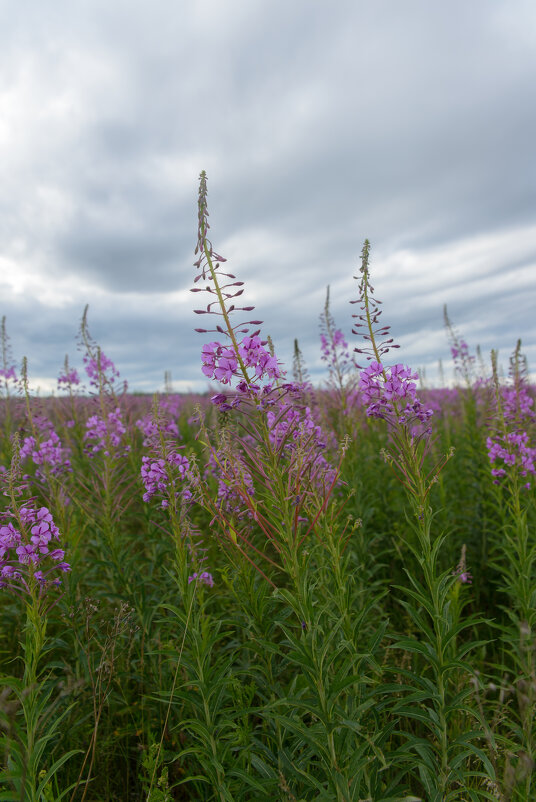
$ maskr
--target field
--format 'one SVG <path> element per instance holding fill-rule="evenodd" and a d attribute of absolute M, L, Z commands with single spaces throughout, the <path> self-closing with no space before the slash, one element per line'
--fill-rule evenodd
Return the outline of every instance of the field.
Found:
<path fill-rule="evenodd" d="M 519 345 L 513 352 L 508 378 L 500 380 L 494 355 L 489 365 L 479 362 L 446 317 L 446 329 L 457 370 L 456 387 L 426 390 L 396 350 L 370 286 L 368 242 L 364 246 L 356 287 L 354 338 L 349 346 L 326 305 L 321 317 L 321 353 L 327 369 L 324 386 L 312 387 L 298 344 L 286 375 L 247 307 L 235 308 L 243 289 L 207 240 L 206 183 L 201 175 L 195 292 L 201 292 L 200 373 L 215 384 L 215 394 L 138 396 L 121 392 L 121 377 L 91 335 L 85 315 L 80 330 L 87 384 L 67 362 L 59 379 L 60 397 L 32 398 L 25 365 L 15 370 L 4 320 L 0 457 L 3 517 L 0 528 L 0 801 L 255 800 L 350 802 L 481 800 L 536 800 L 536 670 L 535 397 Z"/>

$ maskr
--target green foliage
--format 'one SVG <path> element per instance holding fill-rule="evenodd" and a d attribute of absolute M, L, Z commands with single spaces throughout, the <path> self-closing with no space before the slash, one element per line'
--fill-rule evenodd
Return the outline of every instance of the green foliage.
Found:
<path fill-rule="evenodd" d="M 7 468 L 12 447 L 11 432 L 24 427 L 38 435 L 35 421 L 46 415 L 69 450 L 72 470 L 59 474 L 26 461 L 27 494 L 52 510 L 58 521 L 72 571 L 44 596 L 35 580 L 27 594 L 0 587 L 0 800 L 93 802 L 250 801 L 323 802 L 529 802 L 535 795 L 536 735 L 536 494 L 511 470 L 498 486 L 491 475 L 486 443 L 489 431 L 507 431 L 507 422 L 489 384 L 476 385 L 467 367 L 463 388 L 444 392 L 434 419 L 433 440 L 415 436 L 404 425 L 368 417 L 356 394 L 357 376 L 346 361 L 325 391 L 306 386 L 300 402 L 326 437 L 321 471 L 308 450 L 310 441 L 295 421 L 279 441 L 271 437 L 265 415 L 252 407 L 217 413 L 207 399 L 166 395 L 155 399 L 117 394 L 101 375 L 95 396 L 16 400 L 4 392 L 0 452 Z M 189 461 L 188 496 L 172 461 L 163 460 L 167 485 L 175 488 L 163 507 L 161 495 L 144 501 L 140 469 L 155 443 L 167 457 L 171 442 Z M 98 408 L 104 416 L 119 408 L 126 428 L 123 442 L 91 455 L 84 437 L 85 423 Z M 324 314 L 326 342 L 338 347 L 328 304 Z M 102 355 L 89 336 L 85 317 L 81 335 L 99 365 Z M 4 494 L 0 500 L 6 514 L 15 497 Z M 305 376 L 298 347 L 296 371 Z M 149 418 L 157 433 L 146 434 Z"/>

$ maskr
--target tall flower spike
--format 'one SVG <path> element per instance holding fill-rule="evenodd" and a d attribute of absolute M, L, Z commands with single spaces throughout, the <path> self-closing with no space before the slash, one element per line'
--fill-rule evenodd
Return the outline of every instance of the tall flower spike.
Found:
<path fill-rule="evenodd" d="M 459 335 L 449 317 L 446 303 L 443 309 L 444 321 L 450 343 L 451 355 L 454 363 L 456 375 L 463 379 L 467 387 L 471 387 L 475 380 L 475 357 L 470 354 L 468 343 Z"/>
<path fill-rule="evenodd" d="M 0 340 L 2 356 L 1 355 L 0 377 L 3 377 L 5 387 L 6 395 L 9 395 L 8 386 L 8 380 L 16 381 L 15 365 L 13 363 L 13 359 L 11 345 L 9 337 L 7 333 L 6 324 L 6 317 L 3 315 L 1 323 Z"/>
<path fill-rule="evenodd" d="M 243 294 L 243 282 L 237 281 L 233 274 L 224 272 L 221 268 L 226 259 L 215 252 L 207 234 L 209 227 L 208 219 L 206 175 L 204 170 L 200 175 L 200 182 L 198 202 L 198 237 L 195 253 L 199 255 L 194 264 L 198 271 L 193 283 L 203 280 L 206 286 L 191 288 L 192 292 L 205 292 L 214 297 L 204 309 L 194 309 L 196 315 L 213 314 L 222 318 L 222 325 L 218 324 L 213 329 L 197 328 L 196 332 L 221 334 L 228 339 L 226 343 L 214 341 L 204 345 L 202 351 L 202 371 L 206 377 L 228 385 L 235 379 L 239 382 L 239 389 L 250 391 L 257 386 L 252 383 L 264 378 L 277 379 L 280 375 L 276 357 L 263 347 L 268 343 L 259 339 L 260 329 L 250 333 L 250 326 L 260 325 L 263 321 L 251 320 L 232 325 L 230 315 L 234 312 L 251 312 L 254 306 L 237 307 L 232 301 Z M 220 394 L 215 397 L 217 403 L 225 403 L 225 397 Z"/>
<path fill-rule="evenodd" d="M 89 305 L 85 305 L 79 332 L 79 342 L 80 346 L 85 352 L 83 358 L 86 372 L 90 380 L 90 385 L 100 391 L 105 390 L 115 396 L 114 382 L 120 375 L 113 362 L 104 353 L 92 337 L 89 332 L 87 316 Z"/>
<path fill-rule="evenodd" d="M 51 585 L 59 586 L 61 582 L 55 572 L 65 572 L 70 570 L 69 564 L 64 562 L 65 552 L 60 546 L 60 533 L 48 508 L 39 506 L 34 498 L 20 498 L 26 496 L 27 484 L 22 474 L 19 437 L 15 434 L 12 444 L 11 470 L 3 477 L 3 492 L 10 500 L 6 509 L 0 514 L 0 588 L 28 591 L 32 582 L 37 582 L 42 593 Z"/>
<path fill-rule="evenodd" d="M 320 317 L 321 359 L 327 364 L 329 377 L 328 383 L 339 395 L 343 408 L 346 409 L 346 399 L 348 392 L 352 390 L 355 384 L 355 364 L 350 355 L 348 344 L 342 331 L 336 327 L 335 320 L 330 309 L 330 288 L 328 284 L 324 310 Z"/>
<path fill-rule="evenodd" d="M 507 420 L 523 424 L 535 418 L 535 413 L 533 409 L 534 402 L 529 393 L 527 360 L 525 355 L 521 353 L 522 339 L 518 339 L 515 350 L 509 359 L 509 375 L 511 386 L 502 388 L 503 404 L 504 413 Z"/>
<path fill-rule="evenodd" d="M 59 374 L 57 382 L 58 390 L 63 389 L 64 387 L 72 391 L 72 387 L 80 384 L 80 378 L 77 369 L 70 367 L 68 355 L 65 356 L 63 371 Z"/>
<path fill-rule="evenodd" d="M 521 477 L 526 490 L 531 488 L 530 477 L 536 475 L 536 451 L 531 442 L 530 435 L 534 419 L 533 400 L 528 393 L 524 377 L 519 370 L 521 358 L 520 349 L 522 342 L 518 341 L 516 349 L 510 360 L 510 379 L 514 385 L 507 387 L 501 386 L 498 375 L 497 352 L 492 350 L 491 355 L 493 378 L 495 389 L 495 426 L 486 442 L 491 469 L 495 484 L 500 484 L 500 480 L 509 476 L 511 480 L 516 473 Z"/>
<path fill-rule="evenodd" d="M 387 338 L 390 327 L 378 324 L 381 313 L 378 307 L 379 301 L 372 296 L 374 289 L 370 283 L 368 262 L 370 250 L 369 241 L 365 240 L 362 255 L 361 275 L 359 289 L 361 298 L 350 303 L 360 302 L 362 314 L 352 316 L 360 321 L 353 327 L 353 333 L 361 335 L 370 345 L 360 349 L 355 347 L 356 352 L 365 354 L 370 363 L 360 374 L 359 387 L 368 417 L 384 418 L 392 427 L 404 426 L 418 437 L 429 436 L 431 432 L 429 421 L 433 413 L 432 409 L 426 408 L 417 396 L 417 386 L 418 374 L 411 371 L 410 367 L 399 364 L 385 366 L 382 362 L 382 358 L 390 349 L 400 347 L 393 344 L 393 338 Z M 427 425 L 423 432 L 422 424 Z M 365 331 L 359 331 L 363 327 Z"/>
<path fill-rule="evenodd" d="M 310 384 L 310 379 L 309 375 L 302 352 L 299 346 L 298 339 L 294 338 L 294 345 L 293 368 L 293 378 L 295 382 L 301 385 Z"/>
<path fill-rule="evenodd" d="M 382 358 L 391 349 L 401 347 L 393 342 L 393 338 L 388 337 L 390 327 L 378 323 L 382 313 L 378 306 L 382 303 L 373 297 L 374 288 L 370 283 L 369 264 L 370 244 L 367 238 L 364 243 L 361 256 L 360 276 L 354 276 L 355 279 L 360 281 L 359 288 L 359 299 L 350 302 L 351 304 L 360 303 L 362 313 L 351 316 L 358 321 L 352 329 L 352 333 L 362 337 L 371 344 L 363 348 L 354 348 L 355 352 L 365 355 L 368 361 L 374 360 L 378 363 L 382 363 Z M 373 331 L 373 338 L 368 332 Z M 365 328 L 364 332 L 359 329 Z"/>

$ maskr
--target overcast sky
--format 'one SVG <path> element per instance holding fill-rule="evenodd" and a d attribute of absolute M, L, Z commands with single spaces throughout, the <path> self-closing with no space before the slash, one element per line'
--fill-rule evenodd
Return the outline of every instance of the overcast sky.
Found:
<path fill-rule="evenodd" d="M 330 283 L 333 316 L 354 347 L 350 300 L 357 298 L 356 274 L 364 238 L 370 238 L 372 281 L 401 350 L 395 356 L 434 377 L 440 357 L 449 370 L 449 350 L 442 319 L 442 304 L 472 348 L 499 348 L 504 364 L 520 336 L 533 372 L 536 364 L 536 7 L 534 0 L 253 0 L 53 0 L 0 2 L 0 315 L 5 315 L 16 364 L 27 355 L 32 386 L 52 390 L 66 353 L 80 366 L 75 338 L 85 303 L 89 304 L 89 330 L 135 391 L 161 389 L 165 371 L 171 371 L 175 390 L 205 390 L 199 355 L 206 337 L 192 331 L 203 322 L 192 311 L 202 297 L 188 292 L 193 283 L 199 172 L 207 170 L 212 243 L 245 285 L 245 294 L 290 372 L 294 337 L 298 338 L 311 375 L 322 378 L 317 321 Z"/>

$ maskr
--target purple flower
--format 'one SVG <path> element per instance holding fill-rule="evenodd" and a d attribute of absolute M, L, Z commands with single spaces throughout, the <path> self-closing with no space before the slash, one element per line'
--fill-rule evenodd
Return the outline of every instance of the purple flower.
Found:
<path fill-rule="evenodd" d="M 8 369 L 4 369 L 0 368 L 0 377 L 3 377 L 6 381 L 7 382 L 10 378 L 11 379 L 16 382 L 17 378 L 14 365 Z"/>
<path fill-rule="evenodd" d="M 331 365 L 335 362 L 340 361 L 345 363 L 350 363 L 351 359 L 349 351 L 349 346 L 345 339 L 343 332 L 339 329 L 335 329 L 332 334 L 331 342 L 324 333 L 320 333 L 321 347 L 321 359 Z"/>
<path fill-rule="evenodd" d="M 65 373 L 60 374 L 57 381 L 58 388 L 61 389 L 63 385 L 71 386 L 80 384 L 80 378 L 77 371 L 74 367 L 73 369 L 64 371 Z"/>
<path fill-rule="evenodd" d="M 0 560 L 8 554 L 9 550 L 17 547 L 21 541 L 21 534 L 16 530 L 11 522 L 10 522 L 0 527 Z"/>
<path fill-rule="evenodd" d="M 475 357 L 470 354 L 468 344 L 463 339 L 459 339 L 451 348 L 451 354 L 455 364 L 456 371 L 461 374 L 464 375 L 469 372 L 475 361 Z"/>
<path fill-rule="evenodd" d="M 31 575 L 45 588 L 50 582 L 45 578 L 54 570 L 69 571 L 71 566 L 64 561 L 65 553 L 60 547 L 50 550 L 49 546 L 52 540 L 60 541 L 60 534 L 47 507 L 36 508 L 29 503 L 18 511 L 22 526 L 20 530 L 10 521 L 0 527 L 0 587 L 6 586 L 7 582 L 22 580 L 25 587 Z M 58 585 L 60 580 L 54 579 L 51 584 Z M 14 515 L 8 512 L 4 515 Z"/>
<path fill-rule="evenodd" d="M 197 580 L 201 582 L 209 587 L 214 587 L 214 581 L 212 575 L 208 572 L 205 571 L 199 574 L 196 572 L 192 575 L 188 577 L 188 583 L 190 584 L 192 581 Z"/>
<path fill-rule="evenodd" d="M 20 572 L 17 571 L 13 565 L 6 564 L 2 565 L 0 563 L 0 576 L 4 579 L 19 579 L 21 576 Z M 0 587 L 4 587 L 6 583 L 0 581 Z"/>
<path fill-rule="evenodd" d="M 472 582 L 472 576 L 469 572 L 465 571 L 458 574 L 458 579 L 460 583 L 465 584 L 471 584 Z"/>
<path fill-rule="evenodd" d="M 31 457 L 33 463 L 37 466 L 47 466 L 49 470 L 52 474 L 57 474 L 71 470 L 71 464 L 67 455 L 70 451 L 62 446 L 60 438 L 48 422 L 48 431 L 45 430 L 45 426 L 42 427 L 43 434 L 37 438 L 31 436 L 25 437 L 20 448 L 20 456 L 22 460 Z M 42 476 L 42 472 L 38 471 L 38 475 Z"/>
<path fill-rule="evenodd" d="M 164 459 L 151 460 L 151 457 L 143 456 L 142 460 L 141 475 L 146 491 L 143 496 L 143 501 L 148 502 L 157 492 L 163 493 L 167 490 L 168 477 L 166 471 L 166 463 Z"/>
<path fill-rule="evenodd" d="M 390 422 L 409 425 L 416 422 L 427 423 L 433 414 L 433 409 L 425 407 L 417 396 L 417 387 L 415 382 L 418 378 L 418 374 L 411 371 L 409 367 L 398 364 L 391 367 L 385 367 L 380 363 L 373 361 L 367 368 L 361 371 L 359 385 L 368 416 L 386 419 Z"/>
<path fill-rule="evenodd" d="M 533 398 L 529 394 L 528 389 L 524 384 L 520 384 L 516 387 L 501 387 L 501 393 L 504 419 L 509 422 L 532 420 L 536 417 L 534 410 L 532 408 L 534 404 Z"/>
<path fill-rule="evenodd" d="M 110 452 L 111 448 L 116 449 L 121 445 L 123 436 L 126 432 L 126 428 L 122 420 L 120 408 L 117 408 L 108 414 L 105 419 L 97 415 L 91 416 L 86 422 L 86 433 L 84 437 L 85 441 L 94 441 L 94 443 L 90 448 L 90 455 L 94 455 L 102 451 L 106 456 L 110 456 Z M 126 446 L 124 451 L 128 451 L 130 447 Z"/>
<path fill-rule="evenodd" d="M 212 343 L 205 344 L 202 349 L 202 371 L 206 377 L 213 378 L 218 351 L 221 347 L 217 342 L 210 342 Z"/>
<path fill-rule="evenodd" d="M 243 495 L 244 490 L 250 496 L 254 496 L 254 487 L 251 475 L 247 470 L 240 454 L 233 454 L 232 459 L 228 459 L 226 454 L 221 451 L 211 450 L 205 470 L 205 477 L 213 476 L 218 483 L 217 496 L 219 506 L 231 515 L 251 517 L 251 513 L 244 508 Z"/>
<path fill-rule="evenodd" d="M 255 371 L 256 376 L 259 380 L 265 376 L 271 378 L 280 378 L 280 373 L 276 357 L 271 356 L 269 352 L 265 350 L 264 345 L 259 336 L 245 336 L 238 348 L 239 353 L 246 367 L 252 367 Z"/>
<path fill-rule="evenodd" d="M 238 362 L 232 350 L 226 349 L 220 358 L 217 366 L 214 370 L 214 378 L 219 381 L 225 384 L 230 383 L 232 377 L 237 375 L 236 371 L 237 371 Z"/>
<path fill-rule="evenodd" d="M 169 496 L 178 492 L 175 480 L 182 481 L 187 477 L 190 467 L 189 459 L 175 451 L 168 451 L 164 457 L 154 457 L 142 456 L 141 476 L 146 491 L 143 495 L 143 500 L 148 503 L 154 495 L 164 496 L 162 506 L 167 507 L 169 503 Z"/>
<path fill-rule="evenodd" d="M 136 421 L 136 425 L 142 432 L 144 436 L 143 445 L 146 446 L 150 444 L 154 438 L 158 436 L 159 429 L 157 424 L 154 420 L 152 414 L 149 413 Z M 168 435 L 172 435 L 176 438 L 180 438 L 180 433 L 177 424 L 173 421 L 166 421 L 162 430 Z"/>
<path fill-rule="evenodd" d="M 39 556 L 36 548 L 34 544 L 31 543 L 22 544 L 17 547 L 16 551 L 20 564 L 24 565 L 30 563 L 37 564 L 39 560 Z"/>
<path fill-rule="evenodd" d="M 497 433 L 492 437 L 488 437 L 486 442 L 489 460 L 492 466 L 491 473 L 497 485 L 500 479 L 507 475 L 506 468 L 516 468 L 522 478 L 530 474 L 536 474 L 535 464 L 536 460 L 536 449 L 529 445 L 529 437 L 526 431 L 513 431 L 501 434 Z M 531 483 L 526 483 L 529 488 Z"/>
<path fill-rule="evenodd" d="M 239 379 L 239 387 L 252 387 L 251 383 L 246 383 L 239 366 L 238 357 L 234 350 L 217 342 L 212 342 L 203 346 L 202 351 L 202 372 L 209 378 L 229 385 L 234 377 Z M 246 336 L 238 346 L 238 354 L 246 368 L 253 368 L 256 379 L 271 378 L 280 378 L 280 373 L 277 361 L 264 347 L 263 341 L 257 336 Z"/>
<path fill-rule="evenodd" d="M 113 362 L 99 349 L 97 359 L 89 354 L 83 357 L 86 372 L 90 380 L 91 385 L 98 388 L 101 380 L 103 380 L 111 385 L 120 374 Z"/>

